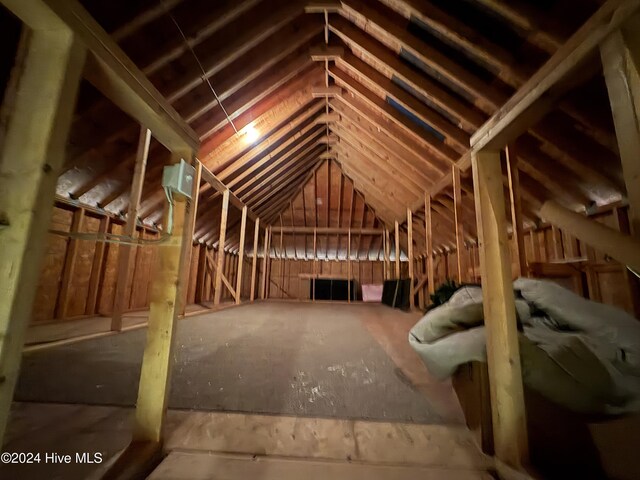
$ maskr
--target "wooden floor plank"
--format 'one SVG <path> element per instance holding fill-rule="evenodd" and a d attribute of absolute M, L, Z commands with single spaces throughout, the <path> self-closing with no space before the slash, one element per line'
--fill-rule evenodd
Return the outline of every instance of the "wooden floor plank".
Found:
<path fill-rule="evenodd" d="M 213 478 L 217 480 L 246 479 L 251 478 L 265 480 L 324 480 L 328 478 L 335 480 L 414 480 L 418 478 L 425 480 L 483 480 L 493 478 L 486 472 L 441 469 L 421 467 L 369 465 L 344 462 L 326 462 L 296 459 L 239 456 L 186 452 L 172 452 L 148 478 L 152 480 L 207 480 Z"/>

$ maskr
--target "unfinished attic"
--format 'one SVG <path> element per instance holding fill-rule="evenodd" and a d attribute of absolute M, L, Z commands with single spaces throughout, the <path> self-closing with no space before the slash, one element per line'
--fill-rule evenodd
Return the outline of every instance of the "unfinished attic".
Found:
<path fill-rule="evenodd" d="M 352 479 L 640 479 L 640 141 L 640 0 L 0 0 L 0 433 L 1 479 Z"/>

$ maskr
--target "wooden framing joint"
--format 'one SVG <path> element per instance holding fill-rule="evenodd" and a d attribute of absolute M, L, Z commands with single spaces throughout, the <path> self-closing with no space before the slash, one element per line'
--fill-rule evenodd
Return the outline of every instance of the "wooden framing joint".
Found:
<path fill-rule="evenodd" d="M 341 97 L 344 91 L 341 87 L 337 86 L 328 86 L 330 87 L 322 86 L 313 86 L 311 93 L 313 98 L 330 98 Z"/>
<path fill-rule="evenodd" d="M 339 139 L 336 135 L 332 134 L 322 136 L 318 141 L 318 143 L 323 144 L 334 145 L 338 143 L 339 143 Z"/>
<path fill-rule="evenodd" d="M 325 113 L 318 116 L 318 118 L 313 122 L 316 124 L 338 123 L 341 119 L 340 115 L 337 113 Z"/>
<path fill-rule="evenodd" d="M 310 1 L 305 8 L 305 13 L 324 13 L 325 11 L 329 13 L 338 13 L 342 7 L 341 1 L 329 0 Z"/>
<path fill-rule="evenodd" d="M 335 61 L 343 57 L 344 53 L 344 47 L 321 45 L 323 46 L 314 47 L 310 49 L 310 56 L 313 61 Z"/>

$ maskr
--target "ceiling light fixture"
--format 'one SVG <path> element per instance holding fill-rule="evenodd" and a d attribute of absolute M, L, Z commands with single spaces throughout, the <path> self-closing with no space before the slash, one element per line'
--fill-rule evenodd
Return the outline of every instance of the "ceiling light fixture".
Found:
<path fill-rule="evenodd" d="M 246 128 L 245 133 L 245 137 L 248 143 L 252 143 L 256 141 L 259 137 L 259 132 L 251 125 Z"/>

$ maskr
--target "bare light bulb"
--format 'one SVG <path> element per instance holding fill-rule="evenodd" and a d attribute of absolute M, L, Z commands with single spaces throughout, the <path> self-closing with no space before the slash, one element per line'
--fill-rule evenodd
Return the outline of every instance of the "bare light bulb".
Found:
<path fill-rule="evenodd" d="M 252 126 L 250 126 L 246 128 L 245 137 L 248 143 L 252 143 L 256 141 L 259 137 L 259 132 Z"/>

